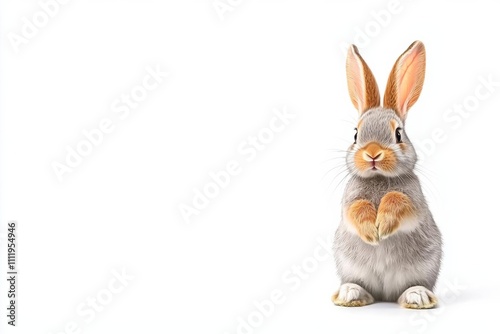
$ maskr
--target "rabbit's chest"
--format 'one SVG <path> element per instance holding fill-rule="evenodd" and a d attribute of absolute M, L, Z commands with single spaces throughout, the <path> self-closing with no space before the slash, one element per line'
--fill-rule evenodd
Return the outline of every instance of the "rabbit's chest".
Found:
<path fill-rule="evenodd" d="M 382 198 L 382 197 L 390 191 L 400 188 L 396 185 L 392 185 L 384 180 L 367 180 L 364 182 L 354 182 L 351 187 L 346 188 L 346 194 L 347 194 L 356 198 L 361 198 L 366 199 L 373 203 L 377 208 Z"/>

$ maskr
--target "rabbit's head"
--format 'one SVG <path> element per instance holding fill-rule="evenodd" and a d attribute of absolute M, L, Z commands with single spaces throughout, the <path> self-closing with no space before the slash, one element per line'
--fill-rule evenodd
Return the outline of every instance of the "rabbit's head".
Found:
<path fill-rule="evenodd" d="M 359 113 L 359 119 L 355 130 L 354 143 L 349 147 L 347 157 L 347 165 L 350 173 L 363 177 L 370 177 L 379 176 L 394 177 L 403 175 L 414 169 L 417 158 L 414 148 L 405 133 L 404 126 L 408 111 L 417 100 L 422 89 L 425 73 L 425 48 L 422 42 L 416 40 L 397 60 L 390 74 L 384 96 L 383 106 L 380 105 L 380 96 L 377 84 L 370 69 L 357 50 L 356 46 L 352 45 L 348 51 L 346 68 L 349 94 L 352 101 Z"/>

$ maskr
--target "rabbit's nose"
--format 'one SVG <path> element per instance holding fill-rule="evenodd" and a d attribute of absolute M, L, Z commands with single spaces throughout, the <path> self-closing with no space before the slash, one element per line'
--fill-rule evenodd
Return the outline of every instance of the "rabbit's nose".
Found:
<path fill-rule="evenodd" d="M 369 161 L 378 161 L 382 160 L 384 155 L 383 151 L 378 152 L 375 156 L 373 156 L 365 151 L 364 153 L 363 151 L 363 156 L 364 160 Z"/>
<path fill-rule="evenodd" d="M 383 159 L 384 157 L 384 153 L 383 149 L 379 145 L 375 143 L 372 143 L 368 145 L 367 146 L 363 152 L 363 159 L 370 162 L 375 161 L 379 161 Z"/>

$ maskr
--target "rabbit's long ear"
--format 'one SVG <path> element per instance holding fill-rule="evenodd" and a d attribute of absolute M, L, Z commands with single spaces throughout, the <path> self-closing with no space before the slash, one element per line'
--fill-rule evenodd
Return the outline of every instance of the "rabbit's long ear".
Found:
<path fill-rule="evenodd" d="M 405 120 L 408 111 L 417 100 L 422 90 L 425 74 L 425 68 L 426 60 L 424 43 L 415 40 L 408 48 L 397 60 L 393 67 L 388 80 L 384 97 L 384 107 L 392 109 L 398 113 L 402 120 Z"/>
<path fill-rule="evenodd" d="M 359 112 L 360 115 L 369 109 L 380 106 L 380 96 L 377 84 L 373 75 L 367 64 L 360 55 L 356 46 L 352 44 L 348 51 L 346 65 L 348 88 L 351 100 L 353 104 Z"/>

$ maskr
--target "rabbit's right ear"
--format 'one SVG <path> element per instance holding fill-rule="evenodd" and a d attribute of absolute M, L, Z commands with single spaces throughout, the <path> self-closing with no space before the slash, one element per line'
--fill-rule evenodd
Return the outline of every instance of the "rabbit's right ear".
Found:
<path fill-rule="evenodd" d="M 392 109 L 400 116 L 404 122 L 408 111 L 417 100 L 422 90 L 425 74 L 426 57 L 424 44 L 419 41 L 414 41 L 408 48 L 397 60 L 393 67 L 389 77 L 384 97 L 384 107 Z"/>
<path fill-rule="evenodd" d="M 380 106 L 380 96 L 377 84 L 373 75 L 367 64 L 360 55 L 356 46 L 352 44 L 348 51 L 347 56 L 346 66 L 348 89 L 351 100 L 358 111 L 360 115 L 372 108 Z"/>

